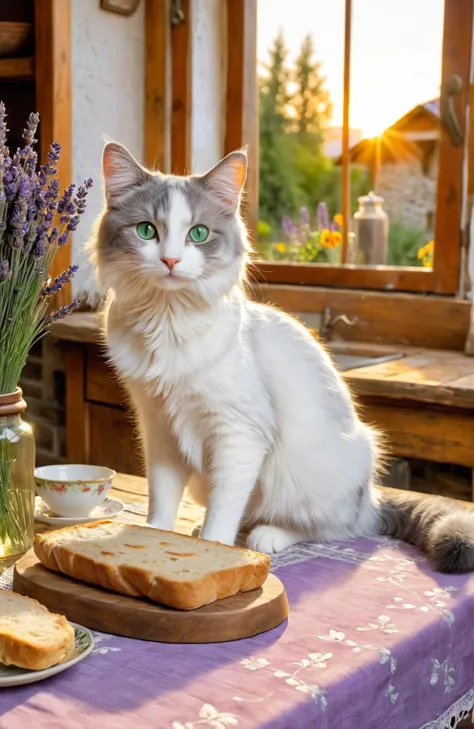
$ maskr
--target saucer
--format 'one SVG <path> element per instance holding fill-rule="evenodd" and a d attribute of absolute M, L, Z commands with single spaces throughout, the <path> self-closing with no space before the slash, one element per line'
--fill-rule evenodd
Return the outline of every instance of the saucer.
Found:
<path fill-rule="evenodd" d="M 63 527 L 94 522 L 103 519 L 115 519 L 124 509 L 124 504 L 118 499 L 107 498 L 86 517 L 60 517 L 52 512 L 41 498 L 37 496 L 35 499 L 35 520 L 45 523 L 51 526 Z"/>
<path fill-rule="evenodd" d="M 5 688 L 27 684 L 42 680 L 61 672 L 73 666 L 91 653 L 94 647 L 94 639 L 91 633 L 87 628 L 71 623 L 75 630 L 75 652 L 73 657 L 66 662 L 58 664 L 44 670 L 32 671 L 12 666 L 6 666 L 0 663 L 0 688 Z"/>

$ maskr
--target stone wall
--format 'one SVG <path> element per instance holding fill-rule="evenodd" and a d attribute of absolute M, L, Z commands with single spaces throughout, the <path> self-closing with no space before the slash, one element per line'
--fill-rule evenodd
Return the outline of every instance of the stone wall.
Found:
<path fill-rule="evenodd" d="M 35 345 L 30 353 L 19 383 L 28 406 L 23 418 L 33 427 L 36 443 L 36 466 L 61 463 L 66 461 L 65 413 L 65 358 L 60 343 L 47 336 L 42 341 Z"/>
<path fill-rule="evenodd" d="M 423 169 L 422 161 L 417 159 L 404 161 L 394 164 L 386 164 L 381 167 L 377 192 L 385 199 L 384 208 L 388 215 L 391 222 L 398 222 L 410 227 L 425 231 L 430 236 L 434 236 L 437 179 L 438 175 L 438 155 L 436 150 L 427 170 Z"/>

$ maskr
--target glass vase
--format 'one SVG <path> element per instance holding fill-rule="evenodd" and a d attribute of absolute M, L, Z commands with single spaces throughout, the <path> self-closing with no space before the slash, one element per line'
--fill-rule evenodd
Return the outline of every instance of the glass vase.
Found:
<path fill-rule="evenodd" d="M 18 558 L 32 547 L 34 535 L 34 510 L 35 488 L 34 478 L 35 456 L 35 442 L 31 427 L 21 419 L 21 414 L 27 406 L 18 387 L 14 393 L 0 395 L 0 571 Z"/>

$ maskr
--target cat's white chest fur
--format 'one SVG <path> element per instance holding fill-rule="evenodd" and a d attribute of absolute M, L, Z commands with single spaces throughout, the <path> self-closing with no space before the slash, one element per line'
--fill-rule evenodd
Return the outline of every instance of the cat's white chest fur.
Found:
<path fill-rule="evenodd" d="M 123 319 L 118 323 L 119 312 L 112 306 L 109 312 L 107 334 L 110 358 L 125 379 L 141 418 L 143 413 L 152 411 L 174 436 L 182 457 L 196 472 L 203 474 L 205 470 L 205 459 L 212 457 L 212 445 L 216 440 L 216 434 L 223 433 L 231 424 L 244 432 L 250 429 L 260 434 L 261 441 L 269 441 L 273 437 L 274 417 L 268 394 L 257 371 L 257 363 L 242 334 L 243 323 L 238 299 L 222 312 L 213 311 L 213 317 L 208 319 L 204 316 L 177 316 L 177 312 L 161 311 L 161 318 L 157 315 L 151 327 L 148 318 L 135 318 L 131 327 L 124 326 Z"/>

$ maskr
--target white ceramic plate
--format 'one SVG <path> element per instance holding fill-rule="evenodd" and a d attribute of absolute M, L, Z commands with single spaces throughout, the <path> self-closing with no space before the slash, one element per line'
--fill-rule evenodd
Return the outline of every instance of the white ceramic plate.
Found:
<path fill-rule="evenodd" d="M 66 662 L 54 666 L 48 669 L 37 671 L 32 671 L 17 667 L 0 665 L 0 688 L 4 688 L 28 684 L 48 678 L 69 668 L 88 656 L 94 648 L 94 640 L 90 631 L 83 627 L 72 623 L 75 629 L 75 653 L 73 658 Z"/>
<path fill-rule="evenodd" d="M 36 497 L 35 502 L 35 520 L 45 523 L 51 526 L 60 527 L 72 526 L 91 522 L 103 519 L 115 519 L 124 509 L 124 504 L 118 499 L 107 498 L 86 517 L 61 517 L 54 514 L 40 497 Z"/>

